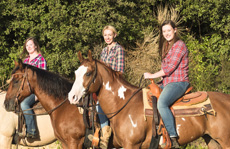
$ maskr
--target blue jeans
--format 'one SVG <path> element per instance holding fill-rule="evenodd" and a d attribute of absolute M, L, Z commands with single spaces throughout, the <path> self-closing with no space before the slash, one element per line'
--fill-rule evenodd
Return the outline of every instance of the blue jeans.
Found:
<path fill-rule="evenodd" d="M 170 137 L 176 137 L 178 136 L 176 130 L 175 126 L 175 122 L 174 117 L 169 107 L 170 106 L 179 98 L 184 94 L 187 89 L 189 85 L 189 83 L 187 82 L 173 82 L 175 83 L 171 83 L 167 84 L 164 88 L 163 85 L 161 88 L 163 89 L 158 100 L 157 107 L 159 112 L 161 116 L 167 131 L 168 131 Z"/>
<path fill-rule="evenodd" d="M 101 129 L 106 126 L 109 126 L 109 120 L 106 115 L 102 114 L 98 114 L 98 116 L 100 121 Z M 102 111 L 100 104 L 99 106 L 99 102 L 97 102 L 98 105 L 96 107 L 97 112 L 102 113 L 104 113 L 103 110 Z"/>
<path fill-rule="evenodd" d="M 22 113 L 26 113 L 28 114 L 24 114 L 26 125 L 26 132 L 30 134 L 35 135 L 36 133 L 36 127 L 34 115 L 26 115 L 29 114 L 34 114 L 33 110 L 27 110 L 29 111 L 25 111 Z M 32 94 L 31 95 L 25 98 L 20 104 L 22 110 L 26 110 L 31 108 L 35 103 L 36 102 L 35 100 L 35 96 L 36 95 Z"/>

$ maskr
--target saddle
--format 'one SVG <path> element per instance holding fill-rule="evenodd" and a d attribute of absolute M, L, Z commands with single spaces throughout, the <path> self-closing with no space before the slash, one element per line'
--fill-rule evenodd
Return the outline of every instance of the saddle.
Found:
<path fill-rule="evenodd" d="M 175 102 L 170 108 L 172 112 L 175 117 L 196 116 L 198 116 L 206 114 L 211 114 L 215 115 L 215 111 L 213 109 L 207 94 L 207 92 L 198 92 L 190 93 L 193 87 L 189 87 L 191 88 L 188 88 L 184 95 Z M 147 118 L 145 117 L 153 117 L 152 128 L 153 135 L 152 138 L 156 137 L 161 135 L 163 138 L 163 143 L 167 143 L 165 148 L 170 148 L 171 146 L 171 141 L 163 122 L 158 113 L 157 106 L 157 101 L 159 97 L 162 90 L 163 89 L 159 88 L 151 79 L 151 84 L 146 88 L 143 89 L 143 96 L 145 119 Z"/>

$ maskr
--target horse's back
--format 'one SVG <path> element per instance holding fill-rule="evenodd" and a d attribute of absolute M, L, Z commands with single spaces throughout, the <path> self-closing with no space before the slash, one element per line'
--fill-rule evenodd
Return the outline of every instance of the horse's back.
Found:
<path fill-rule="evenodd" d="M 229 125 L 230 121 L 230 115 L 227 113 L 230 113 L 230 95 L 228 94 L 223 93 L 219 92 L 208 92 L 208 95 L 209 97 L 214 110 L 216 111 L 215 115 L 207 115 L 207 126 L 208 134 L 214 139 L 220 143 L 223 148 L 230 148 L 230 144 L 229 140 L 230 136 L 230 129 Z"/>

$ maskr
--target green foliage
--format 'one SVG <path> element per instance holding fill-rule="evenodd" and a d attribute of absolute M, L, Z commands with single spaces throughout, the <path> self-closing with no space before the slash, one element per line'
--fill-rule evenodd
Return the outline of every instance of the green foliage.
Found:
<path fill-rule="evenodd" d="M 126 45 L 128 46 L 135 42 L 137 38 L 142 38 L 142 34 L 139 33 L 148 25 L 153 26 L 154 24 L 154 19 L 151 7 L 152 6 L 151 2 L 146 1 L 142 2 L 136 1 L 131 2 L 120 0 L 116 1 L 106 0 L 102 1 L 100 0 L 80 1 L 38 0 L 33 1 L 21 0 L 0 1 L 1 14 L 2 14 L 0 19 L 3 20 L 1 25 L 4 29 L 0 34 L 2 39 L 0 44 L 2 59 L 0 72 L 2 81 L 9 76 L 9 72 L 13 67 L 13 60 L 17 59 L 18 56 L 22 49 L 23 44 L 26 38 L 30 36 L 35 36 L 39 41 L 43 55 L 47 61 L 49 70 L 59 73 L 68 77 L 73 78 L 73 71 L 79 66 L 76 53 L 80 51 L 86 56 L 88 49 L 93 49 L 93 47 L 104 42 L 100 32 L 104 26 L 110 24 L 115 26 L 119 32 L 119 35 L 117 39 L 122 45 Z M 5 66 L 11 66 L 6 69 Z"/>
<path fill-rule="evenodd" d="M 143 40 L 146 29 L 151 31 L 159 27 L 155 14 L 160 3 L 165 5 L 166 1 L 158 0 L 87 0 L 82 1 L 78 0 L 48 0 L 35 0 L 31 1 L 27 0 L 2 0 L 0 3 L 0 57 L 0 83 L 4 84 L 6 80 L 10 78 L 10 73 L 14 66 L 14 60 L 17 60 L 22 49 L 25 40 L 30 36 L 34 36 L 38 39 L 42 52 L 48 63 L 48 69 L 74 80 L 74 71 L 79 65 L 77 56 L 77 52 L 81 51 L 85 57 L 89 49 L 99 53 L 98 47 L 101 47 L 104 43 L 101 33 L 104 26 L 109 24 L 115 26 L 119 33 L 117 40 L 127 50 L 136 50 L 136 42 Z M 229 70 L 230 66 L 229 57 L 229 52 L 230 12 L 229 0 L 200 0 L 202 1 L 194 0 L 170 0 L 166 2 L 175 8 L 179 12 L 183 19 L 181 25 L 187 28 L 189 35 L 184 34 L 190 54 L 191 61 L 190 68 L 190 78 L 193 86 L 198 90 L 207 90 L 220 91 L 229 93 Z M 132 76 L 127 76 L 127 78 L 132 78 Z"/>
<path fill-rule="evenodd" d="M 175 6 L 177 6 L 177 10 L 181 12 L 180 14 L 183 16 L 184 20 L 185 21 L 188 28 L 197 33 L 197 35 L 202 36 L 206 35 L 206 34 L 210 35 L 214 33 L 218 33 L 222 34 L 227 37 L 230 33 L 230 4 L 229 0 L 184 0 L 180 0 L 180 2 Z"/>
<path fill-rule="evenodd" d="M 229 39 L 225 40 L 222 39 L 220 35 L 216 34 L 211 35 L 213 36 L 206 36 L 202 38 L 202 43 L 195 39 L 189 38 L 188 38 L 187 42 L 187 46 L 189 50 L 190 54 L 189 53 L 190 59 L 190 77 L 192 85 L 194 86 L 196 90 L 200 90 L 219 91 L 227 93 L 229 93 L 230 87 L 229 75 L 230 69 L 230 61 L 229 56 L 230 52 L 229 47 Z"/>

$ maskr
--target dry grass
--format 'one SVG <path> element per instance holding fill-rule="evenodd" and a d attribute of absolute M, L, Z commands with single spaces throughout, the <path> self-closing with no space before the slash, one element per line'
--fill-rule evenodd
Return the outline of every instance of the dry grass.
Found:
<path fill-rule="evenodd" d="M 142 41 L 137 41 L 136 44 L 136 48 L 134 49 L 126 49 L 126 53 L 125 57 L 126 61 L 126 77 L 129 82 L 137 86 L 140 82 L 141 76 L 146 72 L 154 73 L 160 70 L 160 63 L 161 63 L 159 54 L 158 53 L 158 40 L 160 35 L 159 34 L 159 28 L 157 27 L 150 31 L 147 28 L 144 32 L 144 37 Z M 167 5 L 164 7 L 160 5 L 157 10 L 155 18 L 159 19 L 158 20 L 158 24 L 162 24 L 164 20 L 169 19 L 170 19 L 175 22 L 178 27 L 181 24 L 182 20 L 180 17 L 178 12 L 172 7 Z M 179 27 L 178 29 L 177 27 L 178 34 L 181 34 L 183 30 L 183 27 Z"/>

